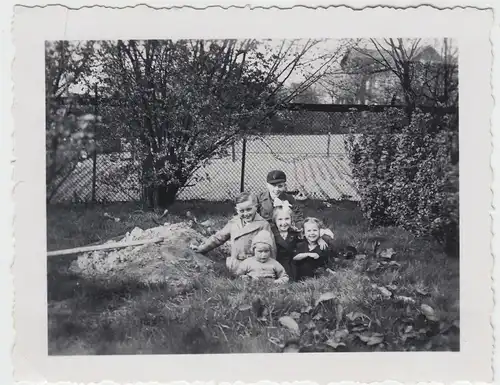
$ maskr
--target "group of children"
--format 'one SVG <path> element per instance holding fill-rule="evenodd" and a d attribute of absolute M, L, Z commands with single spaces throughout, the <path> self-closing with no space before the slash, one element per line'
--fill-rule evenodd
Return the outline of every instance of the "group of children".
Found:
<path fill-rule="evenodd" d="M 325 268 L 333 257 L 333 232 L 324 228 L 320 220 L 311 217 L 303 219 L 302 212 L 293 196 L 286 192 L 286 174 L 280 170 L 270 171 L 267 177 L 267 191 L 257 195 L 246 192 L 241 193 L 235 200 L 236 215 L 221 229 L 200 245 L 191 245 L 192 249 L 200 253 L 206 253 L 228 241 L 231 241 L 231 255 L 226 260 L 226 266 L 232 274 L 248 279 L 269 279 L 281 284 L 291 280 L 300 281 L 318 275 L 321 268 Z"/>

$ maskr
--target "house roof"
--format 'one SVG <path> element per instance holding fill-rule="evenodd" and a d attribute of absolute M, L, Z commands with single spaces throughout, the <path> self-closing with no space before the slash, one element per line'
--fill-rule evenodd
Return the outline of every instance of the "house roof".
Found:
<path fill-rule="evenodd" d="M 346 53 L 340 63 L 343 68 L 348 64 L 354 62 L 360 67 L 364 68 L 376 66 L 377 61 L 386 61 L 390 63 L 394 62 L 392 55 L 384 50 L 370 49 L 357 49 L 353 48 Z M 410 61 L 415 62 L 427 61 L 434 62 L 442 62 L 442 58 L 435 48 L 429 45 L 426 45 L 418 48 L 415 54 Z"/>

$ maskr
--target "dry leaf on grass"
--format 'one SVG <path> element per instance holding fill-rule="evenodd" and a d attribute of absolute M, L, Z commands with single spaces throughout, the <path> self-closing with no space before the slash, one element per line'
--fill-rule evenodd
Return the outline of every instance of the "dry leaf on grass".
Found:
<path fill-rule="evenodd" d="M 420 308 L 421 311 L 424 316 L 430 321 L 437 322 L 439 319 L 436 314 L 434 310 L 431 306 L 424 304 L 422 304 Z"/>
<path fill-rule="evenodd" d="M 385 298 L 390 298 L 392 296 L 392 292 L 387 289 L 388 288 L 382 287 L 377 286 L 377 288 Z"/>
<path fill-rule="evenodd" d="M 396 254 L 393 248 L 387 248 L 389 249 L 385 249 L 380 252 L 380 257 L 386 259 L 390 259 Z"/>
<path fill-rule="evenodd" d="M 358 338 L 369 346 L 377 345 L 383 342 L 384 338 L 382 334 L 378 333 L 364 333 L 362 334 L 357 334 Z"/>
<path fill-rule="evenodd" d="M 331 339 L 330 339 L 326 341 L 325 344 L 333 348 L 333 349 L 337 349 L 340 346 L 344 346 L 345 348 L 346 344 L 342 342 L 341 342 Z"/>
<path fill-rule="evenodd" d="M 278 319 L 280 324 L 296 334 L 300 334 L 300 331 L 299 326 L 295 320 L 292 317 L 288 316 L 284 316 Z"/>
<path fill-rule="evenodd" d="M 300 313 L 296 312 L 291 312 L 290 315 L 290 317 L 297 321 L 300 319 L 301 315 Z"/>
<path fill-rule="evenodd" d="M 417 288 L 415 291 L 419 294 L 423 296 L 428 296 L 429 294 L 429 292 L 427 290 L 423 289 Z"/>
<path fill-rule="evenodd" d="M 320 303 L 332 300 L 335 298 L 335 294 L 332 292 L 325 292 L 327 293 L 323 293 L 317 300 L 316 299 L 315 306 L 318 306 Z"/>
<path fill-rule="evenodd" d="M 359 318 L 360 319 L 364 319 L 370 321 L 371 321 L 370 317 L 360 312 L 351 312 L 346 315 L 347 320 L 354 321 Z"/>
<path fill-rule="evenodd" d="M 404 296 L 399 295 L 394 297 L 395 300 L 398 301 L 409 304 L 415 304 L 416 302 L 413 298 L 405 296 Z"/>
<path fill-rule="evenodd" d="M 301 309 L 301 313 L 309 313 L 312 309 L 312 307 L 310 306 L 305 306 Z"/>

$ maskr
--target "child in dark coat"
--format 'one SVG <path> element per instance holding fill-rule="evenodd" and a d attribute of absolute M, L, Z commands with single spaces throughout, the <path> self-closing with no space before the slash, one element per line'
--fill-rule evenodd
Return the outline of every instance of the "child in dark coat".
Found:
<path fill-rule="evenodd" d="M 292 269 L 294 272 L 294 279 L 300 281 L 317 276 L 321 268 L 326 268 L 333 256 L 333 251 L 331 246 L 322 249 L 319 244 L 320 239 L 320 230 L 322 226 L 320 221 L 315 218 L 307 218 L 304 220 L 303 229 L 304 239 L 296 245 L 296 254 L 293 258 L 292 263 Z"/>
<path fill-rule="evenodd" d="M 277 251 L 276 258 L 279 263 L 285 268 L 285 270 L 291 279 L 294 279 L 296 274 L 295 269 L 296 264 L 292 261 L 297 252 L 296 250 L 298 245 L 304 242 L 301 232 L 294 229 L 292 225 L 292 219 L 293 211 L 288 205 L 275 207 L 273 213 L 271 228 L 276 244 Z M 319 238 L 316 242 L 320 250 L 326 249 L 328 245 L 323 238 Z"/>
<path fill-rule="evenodd" d="M 294 275 L 292 263 L 292 259 L 295 255 L 296 246 L 300 241 L 301 233 L 293 229 L 292 224 L 292 210 L 287 207 L 278 207 L 274 209 L 273 216 L 273 220 L 271 225 L 271 229 L 273 233 L 276 244 L 277 252 L 276 259 L 284 268 L 290 278 L 293 278 Z"/>

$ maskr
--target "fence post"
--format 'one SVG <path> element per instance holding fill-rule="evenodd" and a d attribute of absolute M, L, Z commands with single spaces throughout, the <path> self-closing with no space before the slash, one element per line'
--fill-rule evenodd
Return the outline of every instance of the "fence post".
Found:
<path fill-rule="evenodd" d="M 96 136 L 97 130 L 98 108 L 98 101 L 97 84 L 95 84 L 94 91 L 95 91 L 94 106 L 94 120 L 93 124 L 94 144 L 93 154 L 92 159 L 93 159 L 92 180 L 92 203 L 96 203 L 96 186 L 97 170 L 96 166 L 97 162 L 97 153 Z"/>
<path fill-rule="evenodd" d="M 243 192 L 244 190 L 244 181 L 245 171 L 246 151 L 246 139 L 244 136 L 242 146 L 242 156 L 241 173 L 241 177 L 240 192 Z"/>

